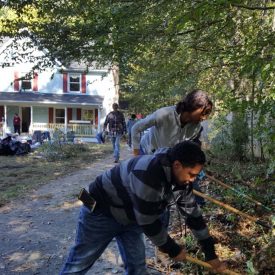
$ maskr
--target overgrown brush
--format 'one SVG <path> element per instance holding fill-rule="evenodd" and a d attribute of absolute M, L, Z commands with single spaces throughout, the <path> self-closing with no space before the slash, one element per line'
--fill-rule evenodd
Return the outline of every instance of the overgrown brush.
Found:
<path fill-rule="evenodd" d="M 39 152 L 49 161 L 53 161 L 67 159 L 71 158 L 76 157 L 82 153 L 82 152 L 86 152 L 90 150 L 89 149 L 88 145 L 82 144 L 76 144 L 60 143 L 56 141 L 55 142 L 49 143 L 45 143 L 39 148 Z"/>

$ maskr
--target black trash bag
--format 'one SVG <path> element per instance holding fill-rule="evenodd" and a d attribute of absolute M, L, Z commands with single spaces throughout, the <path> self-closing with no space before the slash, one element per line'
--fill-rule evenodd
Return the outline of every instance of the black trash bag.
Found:
<path fill-rule="evenodd" d="M 30 144 L 28 143 L 24 143 L 12 139 L 12 136 L 9 136 L 1 140 L 0 145 L 0 155 L 19 155 L 28 154 L 31 150 Z"/>

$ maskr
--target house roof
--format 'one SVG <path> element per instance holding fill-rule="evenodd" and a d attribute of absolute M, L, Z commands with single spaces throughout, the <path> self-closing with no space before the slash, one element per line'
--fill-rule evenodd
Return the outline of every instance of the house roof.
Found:
<path fill-rule="evenodd" d="M 60 70 L 68 72 L 85 72 L 102 73 L 107 72 L 112 68 L 111 63 L 109 64 L 102 65 L 97 63 L 96 61 L 88 63 L 83 60 L 78 61 L 74 60 L 70 61 L 69 63 L 65 65 L 62 60 L 55 59 L 54 63 L 51 65 L 56 65 Z M 13 43 L 18 43 L 18 39 L 17 39 L 13 37 L 3 36 L 5 37 L 0 37 L 0 55 L 4 53 L 7 49 L 8 47 L 12 47 Z M 29 40 L 27 41 L 35 42 L 39 44 L 39 40 L 38 40 L 32 35 L 26 38 L 22 38 L 20 41 Z M 43 57 L 44 56 L 48 53 L 48 50 L 44 48 L 37 49 L 37 51 L 41 52 Z M 24 51 L 26 60 L 27 62 L 32 55 L 33 54 L 27 54 Z M 18 44 L 14 50 L 18 52 Z M 28 45 L 28 47 L 35 47 L 34 43 L 32 46 Z M 7 64 L 4 65 L 7 66 Z M 2 61 L 1 59 L 0 62 Z"/>
<path fill-rule="evenodd" d="M 103 101 L 103 97 L 99 96 L 82 94 L 54 94 L 46 93 L 24 92 L 0 92 L 0 104 L 13 105 L 18 105 L 27 104 L 31 106 L 41 106 L 45 105 L 50 106 L 60 105 L 67 106 L 98 106 L 102 105 Z"/>

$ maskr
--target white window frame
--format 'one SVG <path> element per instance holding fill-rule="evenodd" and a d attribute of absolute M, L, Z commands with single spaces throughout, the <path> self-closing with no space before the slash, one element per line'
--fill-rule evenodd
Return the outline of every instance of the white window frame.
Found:
<path fill-rule="evenodd" d="M 31 79 L 21 79 L 20 82 L 20 90 L 21 92 L 24 91 L 22 92 L 27 91 L 33 91 L 33 78 L 29 78 Z M 22 88 L 24 80 L 25 82 L 29 82 L 31 84 L 31 88 L 29 89 L 24 89 Z M 21 77 L 20 78 L 24 77 L 29 73 L 21 73 Z"/>
<path fill-rule="evenodd" d="M 54 123 L 57 124 L 65 124 L 65 109 L 61 108 L 55 108 L 54 111 Z M 57 117 L 56 114 L 56 110 L 63 110 L 64 112 L 64 117 Z M 64 122 L 57 122 L 56 119 L 58 118 L 61 119 L 59 118 L 64 118 Z"/>
<path fill-rule="evenodd" d="M 82 82 L 82 77 L 81 73 L 68 73 L 68 78 L 67 82 L 68 86 L 68 92 L 73 93 L 81 93 L 81 89 L 82 85 L 81 80 Z M 70 77 L 79 77 L 79 90 L 77 91 L 71 91 L 70 87 L 71 81 L 70 82 Z M 76 82 L 71 82 L 74 83 L 78 83 Z"/>

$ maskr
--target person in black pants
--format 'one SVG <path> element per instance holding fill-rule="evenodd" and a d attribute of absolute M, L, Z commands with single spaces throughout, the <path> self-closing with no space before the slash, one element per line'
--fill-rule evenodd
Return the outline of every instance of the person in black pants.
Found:
<path fill-rule="evenodd" d="M 20 136 L 20 132 L 21 120 L 17 113 L 16 112 L 13 119 L 14 133 L 18 133 Z"/>

